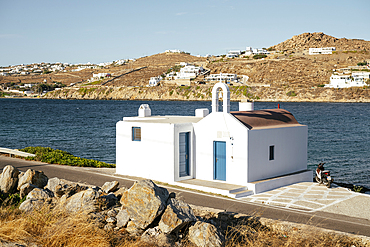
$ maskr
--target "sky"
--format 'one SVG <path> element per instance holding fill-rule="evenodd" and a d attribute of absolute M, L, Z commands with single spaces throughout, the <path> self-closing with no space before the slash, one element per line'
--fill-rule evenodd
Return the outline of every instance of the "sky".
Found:
<path fill-rule="evenodd" d="M 0 0 L 0 66 L 47 62 L 80 63 L 96 63 L 135 58 L 161 53 L 170 49 L 178 49 L 196 55 L 218 55 L 225 54 L 230 50 L 244 50 L 248 46 L 255 48 L 267 48 L 289 39 L 293 36 L 308 32 L 321 32 L 339 38 L 358 38 L 370 41 L 369 13 L 370 0 L 308 0 L 304 1 L 296 0 L 181 0 L 137 0 L 133 1 L 119 0 L 96 1 L 92 0 L 65 0 L 61 1 L 43 0 Z"/>

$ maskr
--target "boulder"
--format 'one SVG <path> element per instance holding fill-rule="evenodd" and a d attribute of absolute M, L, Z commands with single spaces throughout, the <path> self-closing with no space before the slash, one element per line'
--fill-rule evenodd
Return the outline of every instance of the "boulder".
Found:
<path fill-rule="evenodd" d="M 52 193 L 51 191 L 38 188 L 34 188 L 31 192 L 29 192 L 26 198 L 29 199 L 42 200 L 44 201 L 48 199 L 53 197 Z"/>
<path fill-rule="evenodd" d="M 86 186 L 80 186 L 79 184 L 75 184 L 61 183 L 57 185 L 56 185 L 54 189 L 54 193 L 57 198 L 61 197 L 64 195 L 66 195 L 68 197 L 85 190 L 89 188 Z"/>
<path fill-rule="evenodd" d="M 118 187 L 119 183 L 118 181 L 113 181 L 111 182 L 107 182 L 100 188 L 106 193 L 108 193 L 116 191 Z"/>
<path fill-rule="evenodd" d="M 19 176 L 18 187 L 17 186 L 18 191 L 21 187 L 21 186 L 27 183 L 33 184 L 34 185 L 40 188 L 45 188 L 43 187 L 47 185 L 48 180 L 47 176 L 41 171 L 36 171 L 29 169 L 27 171 Z"/>
<path fill-rule="evenodd" d="M 22 199 L 28 195 L 34 188 L 38 188 L 35 185 L 28 183 L 24 184 L 20 187 L 20 198 Z"/>
<path fill-rule="evenodd" d="M 121 200 L 122 208 L 127 210 L 130 217 L 131 222 L 139 229 L 144 229 L 152 223 L 156 217 L 162 213 L 166 207 L 166 203 L 169 196 L 167 189 L 159 187 L 151 180 L 142 180 L 135 183 L 130 189 L 123 193 Z"/>
<path fill-rule="evenodd" d="M 182 201 L 172 198 L 170 198 L 167 207 L 165 211 L 161 217 L 161 219 L 159 223 L 159 228 L 162 232 L 167 233 L 176 233 L 184 227 L 191 222 L 192 222 L 196 221 L 196 217 L 188 204 Z"/>
<path fill-rule="evenodd" d="M 158 226 L 156 227 L 147 229 L 141 236 L 140 240 L 143 242 L 145 242 L 151 244 L 155 244 L 159 246 L 169 247 L 177 245 L 175 243 L 176 237 L 172 235 L 168 234 L 164 234 L 159 228 Z"/>
<path fill-rule="evenodd" d="M 34 210 L 39 210 L 43 207 L 44 203 L 44 201 L 43 200 L 33 199 L 26 199 L 19 207 L 19 209 L 25 212 L 30 212 Z"/>
<path fill-rule="evenodd" d="M 189 234 L 188 232 L 189 240 L 189 241 L 199 247 L 220 247 L 224 245 L 224 241 L 225 241 L 223 234 L 220 232 L 218 230 L 214 225 L 207 223 L 198 221 L 194 225 L 189 228 Z"/>
<path fill-rule="evenodd" d="M 100 193 L 97 191 L 90 188 L 89 189 L 82 191 L 79 192 L 70 197 L 63 203 L 65 205 L 59 205 L 69 212 L 81 212 L 88 213 L 96 211 L 100 207 L 99 204 Z"/>
<path fill-rule="evenodd" d="M 116 214 L 117 223 L 118 224 L 116 224 L 118 228 L 121 228 L 126 226 L 129 221 L 130 217 L 126 209 L 121 209 L 117 215 Z"/>
<path fill-rule="evenodd" d="M 5 166 L 0 176 L 0 190 L 4 193 L 12 193 L 16 190 L 18 182 L 18 177 L 19 173 L 18 169 L 10 165 L 6 166 Z"/>
<path fill-rule="evenodd" d="M 44 187 L 46 188 L 53 192 L 54 194 L 56 191 L 56 186 L 60 185 L 64 185 L 66 182 L 61 179 L 60 179 L 56 177 L 53 178 L 49 179 L 48 180 L 47 185 Z"/>

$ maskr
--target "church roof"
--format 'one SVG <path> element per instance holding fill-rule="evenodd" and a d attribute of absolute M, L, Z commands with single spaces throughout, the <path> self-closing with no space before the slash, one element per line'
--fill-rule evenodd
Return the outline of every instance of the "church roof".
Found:
<path fill-rule="evenodd" d="M 293 125 L 300 125 L 295 118 L 292 113 L 286 110 L 282 109 L 268 109 L 264 110 L 244 111 L 234 111 L 229 113 L 231 114 L 247 127 L 250 129 L 262 128 L 281 127 L 289 127 Z"/>

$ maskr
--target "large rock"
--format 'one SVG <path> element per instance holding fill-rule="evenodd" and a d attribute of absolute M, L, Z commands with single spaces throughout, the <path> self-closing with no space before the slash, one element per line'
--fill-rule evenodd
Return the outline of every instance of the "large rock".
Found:
<path fill-rule="evenodd" d="M 176 233 L 184 227 L 189 223 L 195 221 L 196 221 L 196 217 L 188 204 L 182 201 L 172 198 L 171 198 L 168 203 L 167 207 L 165 211 L 161 217 L 161 219 L 159 223 L 159 229 L 164 233 Z"/>
<path fill-rule="evenodd" d="M 44 201 L 43 200 L 33 199 L 26 199 L 19 207 L 19 209 L 26 212 L 30 212 L 34 210 L 39 210 L 43 207 L 44 203 Z"/>
<path fill-rule="evenodd" d="M 62 183 L 64 184 L 59 184 L 55 186 L 54 191 L 55 196 L 59 198 L 65 195 L 68 197 L 85 190 L 89 188 L 86 186 L 81 186 L 78 184 L 74 184 Z"/>
<path fill-rule="evenodd" d="M 50 191 L 38 188 L 34 188 L 31 192 L 29 192 L 26 198 L 29 199 L 43 200 L 44 201 L 48 199 L 53 197 L 52 192 Z"/>
<path fill-rule="evenodd" d="M 21 186 L 27 183 L 33 184 L 34 185 L 40 188 L 44 188 L 44 186 L 46 186 L 48 181 L 48 177 L 41 171 L 36 171 L 29 169 L 27 171 L 19 176 L 18 187 L 17 186 L 18 191 L 21 187 Z"/>
<path fill-rule="evenodd" d="M 113 181 L 111 182 L 107 182 L 100 188 L 106 193 L 108 193 L 116 191 L 119 185 L 119 182 L 117 181 Z"/>
<path fill-rule="evenodd" d="M 151 180 L 142 180 L 135 183 L 130 189 L 123 193 L 121 200 L 122 208 L 127 210 L 130 216 L 131 221 L 139 229 L 144 229 L 153 222 L 155 218 L 163 212 L 166 207 L 166 203 L 169 196 L 167 189 L 159 187 Z"/>
<path fill-rule="evenodd" d="M 24 184 L 20 187 L 20 198 L 22 198 L 22 199 L 28 195 L 33 189 L 38 188 L 35 185 L 28 183 Z"/>
<path fill-rule="evenodd" d="M 54 193 L 57 191 L 55 190 L 58 185 L 64 185 L 66 182 L 63 180 L 56 177 L 53 178 L 49 179 L 48 178 L 47 186 L 46 184 L 45 188 L 48 189 Z"/>
<path fill-rule="evenodd" d="M 100 208 L 105 205 L 106 202 L 104 200 L 103 202 L 99 199 L 101 194 L 100 193 L 100 192 L 90 188 L 88 189 L 77 193 L 65 200 L 66 201 L 62 204 L 64 205 L 59 205 L 67 211 L 70 212 L 79 212 L 88 213 L 96 211 Z M 104 204 L 104 205 L 100 205 L 100 204 Z"/>
<path fill-rule="evenodd" d="M 19 173 L 18 169 L 10 165 L 4 167 L 3 171 L 0 176 L 0 190 L 4 193 L 13 193 L 17 187 L 18 181 L 18 177 Z"/>
<path fill-rule="evenodd" d="M 126 226 L 129 221 L 130 217 L 126 209 L 121 209 L 117 215 L 116 214 L 117 223 L 118 224 L 116 224 L 118 228 L 121 228 Z"/>
<path fill-rule="evenodd" d="M 194 225 L 189 228 L 189 232 L 188 234 L 190 242 L 194 244 L 199 247 L 220 247 L 224 245 L 224 237 L 222 233 L 220 233 L 214 225 L 207 223 L 198 221 Z"/>

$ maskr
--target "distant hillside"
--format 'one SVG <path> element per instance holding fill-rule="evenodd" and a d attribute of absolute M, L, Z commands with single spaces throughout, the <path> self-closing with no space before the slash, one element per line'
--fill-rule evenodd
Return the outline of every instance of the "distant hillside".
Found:
<path fill-rule="evenodd" d="M 317 32 L 313 33 L 305 33 L 298 35 L 292 37 L 292 38 L 278 44 L 269 48 L 275 50 L 281 51 L 288 50 L 307 50 L 308 48 L 321 47 L 336 47 L 336 50 L 370 50 L 370 41 L 366 41 L 357 39 L 351 39 L 343 38 L 339 39 L 332 36 L 327 35 L 322 32 Z"/>

